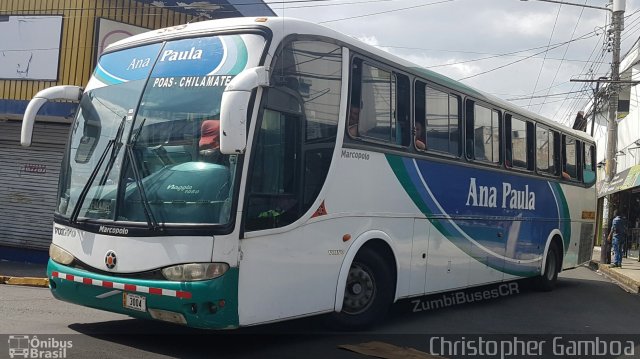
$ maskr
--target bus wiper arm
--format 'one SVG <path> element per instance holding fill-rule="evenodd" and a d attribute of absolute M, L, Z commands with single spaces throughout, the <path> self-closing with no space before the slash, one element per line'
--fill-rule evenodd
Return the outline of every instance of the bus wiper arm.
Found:
<path fill-rule="evenodd" d="M 75 205 L 70 218 L 70 223 L 75 223 L 79 214 L 81 206 L 85 199 L 92 184 L 96 177 L 98 172 L 102 165 L 109 151 L 114 144 L 115 140 L 110 140 L 104 150 L 97 164 L 92 171 L 87 182 L 84 186 Z"/>
<path fill-rule="evenodd" d="M 144 214 L 147 220 L 148 227 L 152 230 L 156 231 L 160 228 L 151 209 L 145 192 L 140 174 L 137 165 L 137 161 L 133 152 L 133 144 L 128 144 L 126 147 L 126 152 L 129 158 L 132 168 L 132 170 L 137 187 L 143 207 Z"/>
<path fill-rule="evenodd" d="M 124 131 L 124 127 L 126 120 L 126 116 L 124 116 L 121 121 L 114 139 L 113 147 L 109 161 L 107 164 L 104 172 L 99 183 L 100 186 L 104 186 L 108 179 L 108 177 L 112 169 L 120 149 L 122 146 L 122 136 Z"/>
<path fill-rule="evenodd" d="M 121 139 L 124 129 L 124 125 L 126 120 L 126 116 L 124 116 L 121 121 L 114 139 L 109 140 L 98 162 L 92 171 L 87 182 L 84 186 L 75 205 L 70 218 L 70 223 L 76 223 L 82 205 L 101 167 L 108 154 L 110 149 L 112 150 L 107 167 L 100 181 L 101 185 L 102 185 L 106 182 L 108 174 L 112 167 L 118 152 L 120 145 L 116 145 Z"/>

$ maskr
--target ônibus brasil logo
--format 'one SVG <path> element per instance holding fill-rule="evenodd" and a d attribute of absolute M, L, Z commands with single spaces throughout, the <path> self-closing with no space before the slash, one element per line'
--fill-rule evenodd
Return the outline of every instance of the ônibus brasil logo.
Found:
<path fill-rule="evenodd" d="M 18 357 L 23 358 L 66 358 L 68 349 L 72 348 L 73 345 L 71 340 L 60 340 L 50 337 L 45 339 L 41 339 L 34 335 L 31 337 L 27 335 L 10 335 L 8 340 L 9 354 L 10 359 Z"/>

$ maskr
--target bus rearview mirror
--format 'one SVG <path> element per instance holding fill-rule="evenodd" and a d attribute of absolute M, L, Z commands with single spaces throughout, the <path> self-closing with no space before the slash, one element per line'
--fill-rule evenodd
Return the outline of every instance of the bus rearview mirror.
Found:
<path fill-rule="evenodd" d="M 259 87 L 265 87 L 269 85 L 269 79 L 268 70 L 263 66 L 248 69 L 235 76 L 227 86 L 224 91 L 222 96 L 220 112 L 220 151 L 224 154 L 243 154 L 246 148 L 247 136 L 246 138 L 248 109 L 251 96 L 253 90 Z"/>
<path fill-rule="evenodd" d="M 50 100 L 62 100 L 77 101 L 81 98 L 83 91 L 82 87 L 74 86 L 66 86 L 55 86 L 39 91 L 29 103 L 24 113 L 21 132 L 21 145 L 27 147 L 31 145 L 32 135 L 35 118 L 38 112 L 43 105 Z"/>

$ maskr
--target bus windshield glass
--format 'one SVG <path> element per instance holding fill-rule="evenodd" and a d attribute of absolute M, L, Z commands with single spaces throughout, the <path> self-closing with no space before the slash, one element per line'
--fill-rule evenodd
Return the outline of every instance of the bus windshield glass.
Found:
<path fill-rule="evenodd" d="M 219 113 L 223 90 L 233 77 L 245 69 L 257 66 L 265 43 L 264 37 L 254 34 L 242 34 L 180 39 L 107 53 L 101 57 L 81 101 L 71 133 L 68 150 L 63 162 L 56 213 L 68 219 L 142 222 L 154 227 L 160 224 L 193 224 L 224 225 L 230 221 L 237 162 L 236 155 L 222 155 L 219 150 Z"/>

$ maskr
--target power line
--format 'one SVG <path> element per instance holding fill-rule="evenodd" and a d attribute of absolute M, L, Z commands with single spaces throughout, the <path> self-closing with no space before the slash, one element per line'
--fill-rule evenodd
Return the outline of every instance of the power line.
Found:
<path fill-rule="evenodd" d="M 594 55 L 599 45 L 597 42 L 588 58 L 590 60 Z M 556 111 L 552 117 L 550 118 L 556 118 L 560 110 L 564 105 L 565 100 L 561 105 Z M 585 65 L 581 71 L 581 72 L 585 72 L 589 64 L 585 62 Z M 574 82 L 571 86 L 570 91 L 573 91 L 575 87 L 575 83 Z M 604 49 L 604 44 L 600 44 L 600 47 Z M 603 40 L 605 35 L 603 31 L 602 37 L 603 35 Z"/>
<path fill-rule="evenodd" d="M 561 9 L 562 9 L 562 5 L 561 4 L 558 8 L 558 9 L 549 39 L 547 46 L 547 51 L 544 52 L 544 57 L 537 77 L 536 80 L 533 91 L 535 94 L 539 80 L 544 68 L 544 66 L 548 52 L 549 47 L 553 38 L 553 37 L 560 13 Z M 530 100 L 528 106 L 527 104 L 527 108 L 530 108 L 531 100 Z"/>
<path fill-rule="evenodd" d="M 508 101 L 513 101 L 528 100 L 536 98 L 544 98 L 572 94 L 579 93 L 583 93 L 586 91 L 571 91 L 567 92 L 551 94 L 536 96 L 528 96 L 515 98 L 505 99 Z"/>
<path fill-rule="evenodd" d="M 561 43 L 550 48 L 539 52 L 534 54 L 512 62 L 496 67 L 492 69 L 488 70 L 472 75 L 458 79 L 460 81 L 475 77 L 501 69 L 520 62 L 549 51 L 569 43 L 576 41 L 587 39 L 596 35 L 589 35 L 595 32 L 590 32 L 578 38 Z"/>
<path fill-rule="evenodd" d="M 376 3 L 383 2 L 400 1 L 404 0 L 365 0 L 361 1 L 342 2 L 335 4 L 324 4 L 310 5 L 290 6 L 286 7 L 285 10 L 305 8 L 312 8 L 332 6 L 354 5 L 358 5 Z M 293 3 L 291 2 L 280 1 L 282 2 L 270 2 L 265 4 L 269 4 L 268 5 L 272 4 L 276 4 Z M 320 1 L 333 1 L 331 0 L 317 0 Z M 305 2 L 304 0 L 300 2 Z"/>
<path fill-rule="evenodd" d="M 568 44 L 563 55 L 563 59 L 558 66 L 558 67 L 551 83 L 552 86 L 555 82 L 562 66 L 562 64 L 564 60 L 565 59 L 571 44 Z M 575 33 L 576 32 L 581 19 L 585 8 L 581 8 L 581 11 L 574 28 L 570 37 L 571 39 L 574 37 Z M 544 100 L 543 103 L 539 109 L 540 113 L 541 112 L 543 107 L 544 107 Z M 587 2 L 587 0 L 585 0 L 585 5 Z"/>
<path fill-rule="evenodd" d="M 445 3 L 456 1 L 457 0 L 440 0 L 442 1 L 437 1 L 425 4 L 418 5 L 407 7 L 389 10 L 372 13 L 341 18 L 337 19 L 322 21 L 318 23 L 321 24 L 340 21 L 372 16 L 384 14 L 412 9 L 418 8 L 435 5 Z"/>
<path fill-rule="evenodd" d="M 423 51 L 459 53 L 468 54 L 489 55 L 489 57 L 478 58 L 449 64 L 445 64 L 429 66 L 426 68 L 443 67 L 468 62 L 479 61 L 499 57 L 526 57 L 523 55 L 515 55 L 518 53 L 536 50 L 547 47 L 545 46 L 541 46 L 524 50 L 520 50 L 504 53 L 493 53 L 481 52 L 458 50 L 451 50 L 431 48 L 426 48 L 402 46 L 384 45 L 373 45 L 379 48 L 405 49 L 412 50 L 419 50 Z M 571 62 L 588 62 L 587 60 L 577 59 L 564 59 L 564 61 Z M 556 60 L 560 61 L 563 59 L 555 58 L 549 58 L 548 56 L 547 60 Z M 539 58 L 538 56 L 533 58 Z"/>

